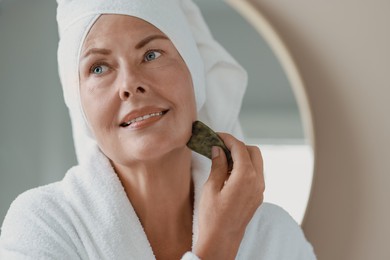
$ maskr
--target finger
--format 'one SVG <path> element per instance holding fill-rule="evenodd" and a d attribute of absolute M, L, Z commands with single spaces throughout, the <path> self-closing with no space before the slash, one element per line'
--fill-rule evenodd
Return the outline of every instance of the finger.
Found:
<path fill-rule="evenodd" d="M 249 153 L 246 148 L 246 145 L 231 135 L 226 133 L 218 133 L 218 134 L 224 142 L 227 147 L 230 151 L 232 156 L 233 162 L 233 171 L 238 168 L 245 167 L 249 164 L 251 164 L 251 159 Z"/>
<path fill-rule="evenodd" d="M 224 183 L 228 177 L 228 168 L 226 156 L 224 152 L 221 148 L 217 146 L 213 146 L 212 149 L 212 161 L 211 172 L 207 182 L 215 189 L 219 191 L 223 188 Z"/>
<path fill-rule="evenodd" d="M 252 163 L 256 172 L 262 175 L 263 175 L 263 160 L 262 155 L 260 149 L 256 146 L 247 146 L 247 149 Z"/>
<path fill-rule="evenodd" d="M 254 167 L 255 171 L 258 176 L 258 183 L 260 186 L 260 192 L 264 193 L 265 187 L 264 173 L 263 166 L 263 160 L 260 149 L 258 147 L 254 146 L 248 146 L 247 148 L 251 158 L 252 163 Z"/>
<path fill-rule="evenodd" d="M 248 150 L 246 145 L 242 142 L 230 135 L 223 133 L 219 134 L 226 146 L 230 149 L 233 160 L 233 169 L 230 175 L 225 187 L 229 190 L 233 189 L 238 190 L 242 189 L 242 187 L 246 187 L 253 186 L 253 184 L 258 183 L 260 177 L 258 177 Z"/>

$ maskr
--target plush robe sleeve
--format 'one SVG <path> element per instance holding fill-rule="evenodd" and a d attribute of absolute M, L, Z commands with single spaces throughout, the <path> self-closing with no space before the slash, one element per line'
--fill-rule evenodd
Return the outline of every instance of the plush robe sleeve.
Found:
<path fill-rule="evenodd" d="M 56 200 L 55 196 L 44 194 L 44 191 L 38 191 L 30 190 L 18 196 L 12 204 L 2 225 L 0 241 L 0 259 L 11 259 L 15 260 L 24 259 L 54 259 L 58 260 L 65 259 L 80 259 L 77 248 L 70 236 L 77 236 L 76 232 L 67 222 L 64 214 L 61 214 L 61 206 Z"/>

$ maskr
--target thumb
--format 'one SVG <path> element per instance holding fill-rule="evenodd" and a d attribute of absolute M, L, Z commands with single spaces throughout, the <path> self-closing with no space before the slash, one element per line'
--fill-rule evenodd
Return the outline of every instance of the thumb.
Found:
<path fill-rule="evenodd" d="M 210 183 L 217 188 L 221 189 L 223 187 L 224 183 L 228 176 L 228 166 L 226 156 L 224 152 L 221 148 L 217 146 L 213 146 L 212 149 L 212 161 L 211 172 L 208 181 Z"/>

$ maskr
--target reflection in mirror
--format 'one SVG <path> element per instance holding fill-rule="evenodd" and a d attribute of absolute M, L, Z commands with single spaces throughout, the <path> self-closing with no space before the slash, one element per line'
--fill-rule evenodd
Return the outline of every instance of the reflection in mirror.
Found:
<path fill-rule="evenodd" d="M 247 70 L 249 78 L 248 88 L 244 98 L 240 119 L 247 142 L 259 146 L 263 154 L 266 183 L 265 201 L 271 202 L 280 205 L 290 213 L 298 223 L 302 222 L 310 193 L 313 170 L 313 160 L 312 149 L 309 143 L 309 138 L 305 136 L 299 108 L 290 83 L 283 68 L 281 63 L 264 38 L 235 10 L 225 2 L 219 1 L 197 0 L 214 36 L 236 59 Z"/>
<path fill-rule="evenodd" d="M 0 4 L 0 153 L 0 221 L 2 221 L 11 202 L 19 194 L 28 189 L 62 179 L 64 172 L 76 163 L 68 113 L 63 102 L 61 88 L 58 77 L 56 56 L 58 37 L 55 19 L 56 1 L 2 0 Z M 265 162 L 266 188 L 265 200 L 283 206 L 299 223 L 303 217 L 310 188 L 312 171 L 312 156 L 304 135 L 297 105 L 289 83 L 280 64 L 267 44 L 251 26 L 236 12 L 221 1 L 212 0 L 197 0 L 215 36 L 249 72 L 249 87 L 245 97 L 241 118 L 248 143 L 258 144 L 262 150 Z"/>

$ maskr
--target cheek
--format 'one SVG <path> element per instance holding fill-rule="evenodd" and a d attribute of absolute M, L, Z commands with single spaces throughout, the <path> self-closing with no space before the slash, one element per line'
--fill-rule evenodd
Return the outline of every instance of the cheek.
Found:
<path fill-rule="evenodd" d="M 197 113 L 195 97 L 194 90 L 192 86 L 191 84 L 191 86 L 187 92 L 187 100 L 190 100 L 185 104 L 188 108 L 188 112 L 190 115 L 191 120 L 194 121 L 197 119 Z"/>
<path fill-rule="evenodd" d="M 185 88 L 184 86 L 182 93 L 184 104 L 187 108 L 190 115 L 190 117 L 192 120 L 192 121 L 196 120 L 197 116 L 196 102 L 195 98 L 195 94 L 191 76 L 188 74 L 184 81 L 185 83 Z"/>
<path fill-rule="evenodd" d="M 176 102 L 180 103 L 180 106 L 185 108 L 186 112 L 191 114 L 191 118 L 196 119 L 197 110 L 196 109 L 195 95 L 191 76 L 184 62 L 178 62 L 173 68 L 168 77 L 165 76 L 166 82 L 165 86 L 167 86 L 166 93 L 168 95 L 170 95 L 175 98 Z"/>
<path fill-rule="evenodd" d="M 82 107 L 87 120 L 87 122 L 91 130 L 97 139 L 112 126 L 113 119 L 112 117 L 114 109 L 113 103 L 108 100 L 110 99 L 103 95 L 90 91 L 86 87 L 86 89 L 80 91 Z"/>
<path fill-rule="evenodd" d="M 196 105 L 194 92 L 192 84 L 192 82 L 187 80 L 176 80 L 174 84 L 170 87 L 168 91 L 166 91 L 166 95 L 175 103 L 176 103 L 181 111 L 185 112 L 185 113 L 188 117 L 193 118 L 196 113 Z"/>

